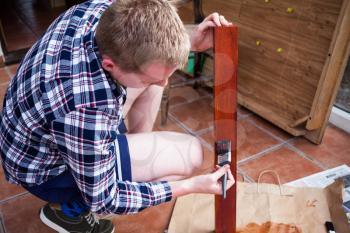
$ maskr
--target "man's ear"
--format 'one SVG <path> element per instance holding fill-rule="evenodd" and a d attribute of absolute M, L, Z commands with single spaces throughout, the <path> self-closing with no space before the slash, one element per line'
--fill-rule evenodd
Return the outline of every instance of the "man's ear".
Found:
<path fill-rule="evenodd" d="M 102 55 L 102 67 L 109 72 L 111 72 L 116 68 L 118 67 L 109 56 L 105 55 Z"/>

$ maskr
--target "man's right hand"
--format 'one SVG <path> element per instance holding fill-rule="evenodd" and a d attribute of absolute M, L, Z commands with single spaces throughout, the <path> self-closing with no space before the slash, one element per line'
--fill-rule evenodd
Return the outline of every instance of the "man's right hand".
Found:
<path fill-rule="evenodd" d="M 229 165 L 226 165 L 222 167 L 216 167 L 216 171 L 211 173 L 192 177 L 184 180 L 178 181 L 169 182 L 172 189 L 173 196 L 174 198 L 180 196 L 192 193 L 196 193 L 215 194 L 222 195 L 222 189 L 221 182 L 220 178 L 226 173 L 228 173 L 227 187 L 226 191 L 234 185 L 235 181 L 231 171 Z"/>

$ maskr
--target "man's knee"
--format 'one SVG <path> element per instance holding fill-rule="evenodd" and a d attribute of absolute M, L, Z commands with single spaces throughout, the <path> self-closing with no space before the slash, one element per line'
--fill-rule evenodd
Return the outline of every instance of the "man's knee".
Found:
<path fill-rule="evenodd" d="M 188 175 L 191 175 L 202 166 L 203 160 L 203 153 L 202 146 L 200 142 L 196 137 L 192 136 L 189 137 L 191 137 L 190 152 L 190 163 L 191 165 L 189 170 L 190 174 Z"/>

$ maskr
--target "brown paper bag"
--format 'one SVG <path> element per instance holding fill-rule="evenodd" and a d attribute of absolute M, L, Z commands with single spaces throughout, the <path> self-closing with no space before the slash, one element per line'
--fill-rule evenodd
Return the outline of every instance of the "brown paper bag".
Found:
<path fill-rule="evenodd" d="M 338 181 L 324 189 L 316 188 L 299 188 L 269 184 L 245 183 L 237 182 L 237 232 L 244 233 L 248 232 L 301 233 L 326 233 L 326 229 L 324 225 L 325 221 L 333 221 L 337 233 L 350 233 L 346 217 L 342 208 L 342 182 Z M 214 195 L 194 194 L 179 198 L 176 203 L 168 231 L 170 233 L 205 233 L 214 232 Z"/>

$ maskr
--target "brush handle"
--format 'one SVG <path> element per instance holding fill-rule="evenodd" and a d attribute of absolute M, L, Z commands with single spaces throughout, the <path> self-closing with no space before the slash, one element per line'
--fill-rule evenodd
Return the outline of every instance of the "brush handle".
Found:
<path fill-rule="evenodd" d="M 226 199 L 226 195 L 227 179 L 228 175 L 226 172 L 221 178 L 222 186 L 222 190 L 223 198 Z"/>
<path fill-rule="evenodd" d="M 226 193 L 227 183 L 228 173 L 226 173 L 219 179 L 221 179 L 222 187 L 222 191 L 223 199 L 226 199 Z M 229 164 L 231 163 L 227 160 L 222 161 L 224 162 L 219 163 L 219 166 L 223 167 L 224 166 L 227 164 Z"/>

